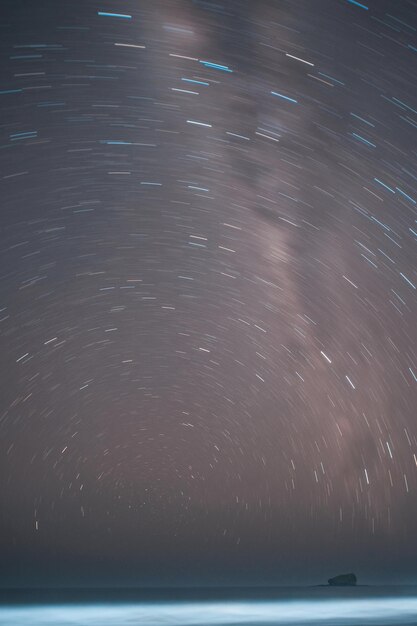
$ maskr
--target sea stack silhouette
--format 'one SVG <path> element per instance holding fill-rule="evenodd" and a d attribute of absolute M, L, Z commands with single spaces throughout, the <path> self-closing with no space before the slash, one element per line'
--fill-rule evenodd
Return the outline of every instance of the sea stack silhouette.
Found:
<path fill-rule="evenodd" d="M 328 578 L 328 582 L 329 586 L 355 586 L 357 583 L 357 576 L 353 573 L 349 573 L 347 574 L 341 574 L 329 579 Z"/>

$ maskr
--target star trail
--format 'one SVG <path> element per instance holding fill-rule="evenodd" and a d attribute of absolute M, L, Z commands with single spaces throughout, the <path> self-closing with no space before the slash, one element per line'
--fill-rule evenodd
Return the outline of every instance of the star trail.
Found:
<path fill-rule="evenodd" d="M 6 584 L 33 584 L 225 582 L 319 582 L 330 571 L 353 571 L 377 580 L 410 580 L 417 553 L 417 305 L 417 3 L 413 0 L 372 0 L 367 5 L 351 0 L 151 0 L 2 1 L 0 93 L 1 129 L 0 341 L 1 579 Z"/>

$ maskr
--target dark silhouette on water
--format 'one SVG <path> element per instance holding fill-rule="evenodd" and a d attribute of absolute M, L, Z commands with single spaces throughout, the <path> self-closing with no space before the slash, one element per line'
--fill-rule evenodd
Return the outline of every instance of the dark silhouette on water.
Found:
<path fill-rule="evenodd" d="M 328 579 L 329 586 L 356 586 L 357 582 L 357 576 L 353 573 L 344 574 L 338 575 L 332 578 Z"/>

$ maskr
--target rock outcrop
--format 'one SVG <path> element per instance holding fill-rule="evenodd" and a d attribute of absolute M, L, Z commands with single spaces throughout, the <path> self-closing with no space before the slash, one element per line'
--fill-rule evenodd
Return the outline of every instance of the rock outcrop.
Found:
<path fill-rule="evenodd" d="M 329 579 L 328 582 L 329 586 L 355 586 L 357 582 L 356 574 L 352 573 L 342 574 Z"/>

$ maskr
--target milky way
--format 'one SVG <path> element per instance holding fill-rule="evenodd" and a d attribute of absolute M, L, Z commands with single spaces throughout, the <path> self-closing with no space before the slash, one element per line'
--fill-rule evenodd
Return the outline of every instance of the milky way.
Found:
<path fill-rule="evenodd" d="M 362 575 L 408 581 L 417 551 L 417 359 L 416 355 L 417 219 L 417 4 L 411 1 L 297 0 L 242 0 L 54 1 L 4 0 L 1 33 L 1 195 L 2 199 L 0 316 L 2 388 L 0 414 L 2 580 L 14 584 L 93 581 L 167 583 L 183 581 L 315 581 L 333 569 L 355 569 Z"/>

